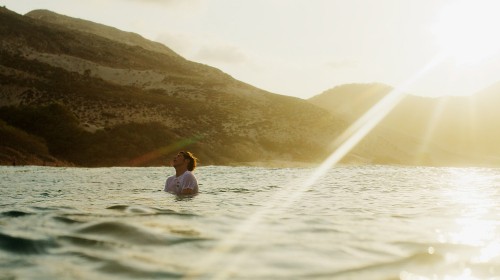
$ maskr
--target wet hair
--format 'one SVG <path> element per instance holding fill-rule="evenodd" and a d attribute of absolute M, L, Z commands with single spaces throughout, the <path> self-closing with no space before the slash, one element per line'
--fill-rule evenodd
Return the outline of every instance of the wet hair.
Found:
<path fill-rule="evenodd" d="M 187 166 L 187 168 L 189 171 L 193 171 L 196 168 L 197 162 L 198 159 L 190 152 L 188 151 L 180 151 L 182 152 L 178 152 L 183 155 L 184 159 L 190 160 Z"/>

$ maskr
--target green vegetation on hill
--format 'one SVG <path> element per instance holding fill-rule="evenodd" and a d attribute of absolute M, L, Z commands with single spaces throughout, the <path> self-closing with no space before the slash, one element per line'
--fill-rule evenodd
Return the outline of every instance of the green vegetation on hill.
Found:
<path fill-rule="evenodd" d="M 71 150 L 73 145 L 80 136 L 81 132 L 77 125 L 77 121 L 71 113 L 67 109 L 60 105 L 56 104 L 40 107 L 29 107 L 25 106 L 17 107 L 4 107 L 0 108 L 0 118 L 9 124 L 45 139 L 49 150 L 53 155 L 58 156 L 68 154 Z"/>
<path fill-rule="evenodd" d="M 46 11 L 39 11 L 22 16 L 0 8 L 0 99 L 0 106 L 11 106 L 1 109 L 10 113 L 3 115 L 7 124 L 45 141 L 49 153 L 69 163 L 88 166 L 113 165 L 161 165 L 166 163 L 165 156 L 175 153 L 178 148 L 190 149 L 202 159 L 203 164 L 242 164 L 246 162 L 287 161 L 319 162 L 328 154 L 330 141 L 345 125 L 327 112 L 301 99 L 270 93 L 234 79 L 216 68 L 189 61 L 154 42 L 126 32 L 82 20 L 74 19 Z M 38 114 L 47 124 L 23 122 L 25 118 L 36 119 Z M 47 106 L 62 106 L 52 111 Z"/>
<path fill-rule="evenodd" d="M 392 90 L 389 86 L 378 84 L 355 84 L 339 86 L 307 101 L 264 91 L 234 79 L 216 68 L 186 60 L 166 47 L 133 34 L 110 27 L 41 10 L 23 16 L 0 7 L 0 138 L 0 164 L 10 164 L 15 158 L 19 164 L 73 164 L 87 166 L 125 165 L 129 166 L 164 165 L 170 156 L 182 147 L 192 150 L 207 164 L 243 164 L 247 162 L 288 161 L 320 162 L 333 151 L 332 143 L 337 136 Z M 500 85 L 472 98 L 428 98 L 407 96 L 348 154 L 344 162 L 355 163 L 434 165 L 500 165 L 500 133 L 495 127 L 500 119 L 497 108 Z"/>
<path fill-rule="evenodd" d="M 39 20 L 53 23 L 65 26 L 69 28 L 98 35 L 109 39 L 118 41 L 126 44 L 139 46 L 145 49 L 173 56 L 179 56 L 167 47 L 159 43 L 146 40 L 141 36 L 134 33 L 121 31 L 115 28 L 81 19 L 73 18 L 62 15 L 46 10 L 35 10 L 26 14 L 25 16 Z"/>
<path fill-rule="evenodd" d="M 23 150 L 37 154 L 44 154 L 48 155 L 48 149 L 43 139 L 37 137 L 29 134 L 24 131 L 13 126 L 9 125 L 2 120 L 0 120 L 0 133 L 2 136 L 2 144 L 6 147 L 15 148 L 22 147 L 22 151 Z"/>
<path fill-rule="evenodd" d="M 25 131 L 9 125 L 0 119 L 0 137 L 2 140 L 2 144 L 0 147 L 0 164 L 6 165 L 25 164 L 38 164 L 40 165 L 48 163 L 56 164 L 57 160 L 51 156 L 43 139 L 27 133 Z"/>
<path fill-rule="evenodd" d="M 157 123 L 136 124 L 132 123 L 119 125 L 105 130 L 99 130 L 94 133 L 87 132 L 80 128 L 77 120 L 72 113 L 60 104 L 53 104 L 46 106 L 0 107 L 0 128 L 5 140 L 5 145 L 18 150 L 24 150 L 38 154 L 47 155 L 47 151 L 58 158 L 80 165 L 89 166 L 134 165 L 133 160 L 159 149 L 160 153 L 136 163 L 143 165 L 165 163 L 165 155 L 161 153 L 161 149 L 168 140 L 174 138 L 161 124 Z M 31 135 L 25 132 L 29 131 Z"/>

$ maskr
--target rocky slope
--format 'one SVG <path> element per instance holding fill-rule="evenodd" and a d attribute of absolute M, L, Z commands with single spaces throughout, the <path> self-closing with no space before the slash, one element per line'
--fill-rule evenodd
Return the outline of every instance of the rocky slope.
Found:
<path fill-rule="evenodd" d="M 407 95 L 383 120 L 354 151 L 361 154 L 381 157 L 383 155 L 396 156 L 401 162 L 411 164 L 460 166 L 461 165 L 471 165 L 480 166 L 485 165 L 496 166 L 500 164 L 500 131 L 496 127 L 500 120 L 500 114 L 497 108 L 500 103 L 500 83 L 482 92 L 467 97 L 450 97 L 430 98 Z M 310 99 L 310 102 L 331 111 L 350 123 L 354 121 L 392 90 L 389 86 L 378 84 L 354 84 L 340 86 L 327 91 Z M 385 141 L 385 145 L 381 145 L 379 141 Z M 396 160 L 388 158 L 388 162 Z"/>
<path fill-rule="evenodd" d="M 347 125 L 329 113 L 303 100 L 267 92 L 236 80 L 215 68 L 186 60 L 160 44 L 146 40 L 138 35 L 79 19 L 74 19 L 47 11 L 35 11 L 23 16 L 0 7 L 0 116 L 10 128 L 21 130 L 46 144 L 50 156 L 80 165 L 165 165 L 166 157 L 181 148 L 191 149 L 198 154 L 204 164 L 235 164 L 245 162 L 277 160 L 318 162 L 329 152 L 328 144 Z M 9 148 L 30 154 L 26 145 L 17 146 L 10 144 Z M 49 123 L 49 128 L 44 128 L 43 119 Z M 68 123 L 61 129 L 60 121 Z"/>
<path fill-rule="evenodd" d="M 166 164 L 171 155 L 180 149 L 192 149 L 201 159 L 203 164 L 293 164 L 297 162 L 319 163 L 333 150 L 332 144 L 338 135 L 393 88 L 378 84 L 344 85 L 327 91 L 307 101 L 271 93 L 241 82 L 215 68 L 187 60 L 163 45 L 147 40 L 136 34 L 81 19 L 76 19 L 44 10 L 35 10 L 23 16 L 0 7 L 0 164 L 36 164 L 102 166 L 123 165 L 142 166 Z M 471 97 L 428 98 L 408 96 L 342 161 L 348 163 L 430 165 L 500 165 L 500 130 L 496 129 L 500 116 L 496 107 L 500 102 L 500 83 Z"/>

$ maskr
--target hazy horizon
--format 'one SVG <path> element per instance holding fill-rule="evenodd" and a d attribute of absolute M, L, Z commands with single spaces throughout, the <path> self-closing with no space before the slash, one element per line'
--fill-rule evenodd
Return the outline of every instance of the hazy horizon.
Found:
<path fill-rule="evenodd" d="M 426 96 L 457 95 L 473 94 L 499 81 L 496 75 L 500 69 L 500 39 L 496 39 L 494 29 L 500 22 L 494 13 L 500 6 L 496 1 L 449 1 L 445 0 L 408 2 L 386 0 L 373 2 L 364 0 L 348 1 L 231 1 L 194 0 L 190 1 L 148 1 L 126 0 L 90 1 L 85 2 L 53 0 L 30 1 L 24 0 L 1 0 L 0 5 L 21 14 L 37 9 L 47 9 L 58 13 L 115 27 L 122 30 L 138 33 L 148 39 L 162 43 L 187 59 L 217 67 L 237 79 L 271 92 L 307 99 L 339 85 L 353 83 L 381 83 L 396 87 L 405 84 L 408 93 Z M 439 62 L 422 74 L 422 68 L 436 60 L 440 56 Z"/>

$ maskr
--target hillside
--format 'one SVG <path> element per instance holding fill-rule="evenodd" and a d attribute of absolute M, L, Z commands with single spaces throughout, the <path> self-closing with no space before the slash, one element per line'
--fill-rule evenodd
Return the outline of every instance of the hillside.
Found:
<path fill-rule="evenodd" d="M 17 144 L 2 142 L 2 146 L 29 156 L 28 146 L 48 147 L 48 155 L 73 164 L 87 166 L 132 165 L 163 165 L 174 151 L 183 147 L 192 150 L 201 158 L 203 164 L 239 164 L 247 162 L 263 162 L 273 160 L 318 162 L 328 153 L 327 144 L 346 127 L 344 122 L 304 100 L 267 92 L 236 80 L 216 68 L 186 60 L 166 47 L 133 34 L 80 19 L 74 19 L 47 11 L 38 10 L 23 16 L 0 7 L 0 84 L 0 118 L 8 125 L 41 144 Z"/>
<path fill-rule="evenodd" d="M 500 115 L 496 109 L 500 101 L 500 85 L 492 87 L 485 91 L 471 96 L 461 97 L 449 97 L 431 98 L 408 95 L 398 104 L 354 151 L 361 154 L 383 154 L 395 156 L 404 162 L 411 164 L 460 166 L 460 165 L 473 165 L 480 166 L 487 165 L 498 166 L 500 162 L 500 148 L 497 144 L 500 140 L 500 131 L 495 128 L 500 120 Z M 310 102 L 331 111 L 349 123 L 353 122 L 378 101 L 388 94 L 393 89 L 389 86 L 378 84 L 354 84 L 340 86 L 329 90 L 310 99 Z M 391 144 L 379 145 L 380 140 Z"/>
<path fill-rule="evenodd" d="M 44 10 L 35 10 L 23 16 L 0 7 L 0 138 L 0 164 L 34 164 L 100 166 L 138 166 L 165 165 L 172 153 L 180 149 L 190 149 L 200 157 L 203 164 L 274 164 L 278 162 L 293 165 L 297 162 L 320 163 L 331 151 L 334 139 L 393 88 L 380 84 L 353 84 L 336 87 L 306 101 L 265 91 L 239 81 L 213 67 L 187 60 L 163 45 L 143 38 L 139 35 L 82 19 L 76 19 Z M 496 107 L 500 102 L 500 83 L 470 97 L 427 98 L 407 95 L 384 120 L 347 155 L 343 163 L 363 164 L 444 165 L 448 166 L 475 165 L 500 166 L 500 132 L 496 128 L 500 116 Z"/>
<path fill-rule="evenodd" d="M 81 19 L 73 18 L 55 13 L 48 10 L 35 10 L 26 14 L 25 16 L 42 21 L 65 27 L 79 31 L 86 32 L 100 36 L 114 41 L 133 46 L 138 46 L 144 49 L 164 54 L 175 57 L 179 57 L 176 53 L 164 45 L 157 42 L 150 41 L 135 33 L 122 31 L 116 28 L 104 25 Z"/>

